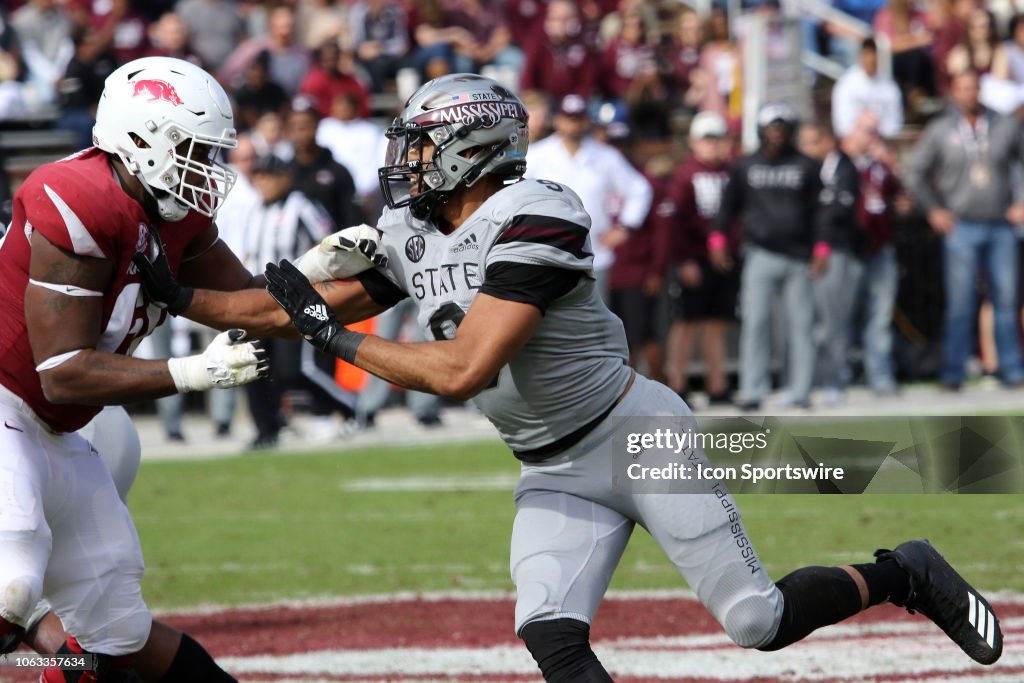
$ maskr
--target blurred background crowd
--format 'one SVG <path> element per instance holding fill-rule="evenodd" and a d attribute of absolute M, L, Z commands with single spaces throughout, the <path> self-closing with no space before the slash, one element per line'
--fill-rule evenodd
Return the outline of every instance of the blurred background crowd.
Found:
<path fill-rule="evenodd" d="M 121 63 L 147 54 L 185 58 L 216 74 L 234 99 L 240 145 L 227 157 L 241 177 L 217 219 L 223 237 L 250 269 L 299 254 L 338 227 L 374 221 L 382 206 L 376 175 L 384 155 L 384 128 L 418 84 L 447 72 L 478 71 L 519 92 L 531 115 L 527 175 L 566 183 L 580 195 L 591 214 L 596 276 L 609 306 L 623 319 L 634 365 L 687 397 L 697 410 L 722 402 L 748 409 L 842 404 L 849 385 L 863 383 L 878 395 L 892 395 L 907 381 L 935 381 L 948 392 L 983 374 L 1012 389 L 1022 384 L 1020 239 L 1024 216 L 1019 111 L 1024 100 L 1024 20 L 1014 0 L 741 0 L 407 0 L 7 0 L 0 14 L 0 202 L 39 164 L 91 144 L 92 116 L 106 76 Z M 373 428 L 376 412 L 399 397 L 391 388 L 316 355 L 309 345 L 273 342 L 275 381 L 249 385 L 246 404 L 258 429 L 253 446 L 272 447 L 292 411 L 312 411 L 311 439 L 334 439 L 341 429 Z M 208 333 L 176 319 L 156 333 L 143 351 L 157 357 L 186 354 Z M 754 88 L 758 63 L 794 52 L 800 64 L 783 97 L 769 87 L 772 65 Z M 401 305 L 373 322 L 371 328 L 390 337 L 415 338 L 412 311 Z M 207 399 L 215 435 L 231 433 L 235 395 L 218 392 Z M 406 402 L 421 425 L 442 425 L 441 406 L 434 397 L 409 395 Z M 157 402 L 169 440 L 182 440 L 182 396 Z"/>

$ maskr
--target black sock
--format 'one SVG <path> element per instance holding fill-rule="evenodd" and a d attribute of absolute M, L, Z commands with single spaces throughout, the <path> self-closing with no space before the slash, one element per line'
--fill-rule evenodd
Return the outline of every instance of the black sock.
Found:
<path fill-rule="evenodd" d="M 165 675 L 161 679 L 160 683 L 237 683 L 236 679 L 219 667 L 206 650 L 187 634 L 182 634 L 181 642 L 170 667 Z"/>
<path fill-rule="evenodd" d="M 910 593 L 910 581 L 908 575 L 893 558 L 876 563 L 850 565 L 863 576 L 869 592 L 869 605 L 875 605 L 888 601 L 898 604 L 905 602 Z"/>

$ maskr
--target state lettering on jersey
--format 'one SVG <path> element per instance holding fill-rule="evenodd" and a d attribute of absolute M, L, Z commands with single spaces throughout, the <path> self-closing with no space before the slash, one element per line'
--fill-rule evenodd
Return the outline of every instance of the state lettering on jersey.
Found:
<path fill-rule="evenodd" d="M 452 296 L 478 289 L 481 285 L 478 262 L 464 262 L 455 263 L 444 263 L 437 267 L 424 268 L 412 273 L 410 280 L 412 287 L 412 296 L 421 301 L 428 297 Z"/>

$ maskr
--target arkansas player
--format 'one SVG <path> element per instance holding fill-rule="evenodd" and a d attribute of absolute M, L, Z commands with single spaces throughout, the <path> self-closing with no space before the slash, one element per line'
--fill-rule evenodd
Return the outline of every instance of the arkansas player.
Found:
<path fill-rule="evenodd" d="M 261 348 L 241 341 L 241 330 L 220 334 L 201 355 L 172 360 L 140 360 L 130 355 L 140 340 L 164 320 L 167 311 L 149 300 L 131 258 L 141 251 L 184 280 L 216 289 L 241 289 L 253 279 L 219 238 L 212 219 L 235 179 L 231 171 L 213 161 L 214 152 L 235 146 L 233 116 L 227 95 L 210 75 L 186 61 L 152 56 L 125 64 L 107 79 L 97 114 L 93 148 L 36 170 L 15 193 L 12 225 L 0 247 L 0 530 L 0 649 L 8 652 L 18 645 L 35 604 L 45 597 L 70 636 L 57 652 L 98 654 L 98 669 L 87 673 L 46 669 L 42 681 L 122 681 L 133 667 L 147 681 L 232 681 L 193 639 L 166 628 L 156 628 L 139 589 L 144 564 L 135 528 L 109 474 L 90 443 L 77 432 L 105 406 L 155 398 L 180 392 L 241 385 L 266 374 Z"/>

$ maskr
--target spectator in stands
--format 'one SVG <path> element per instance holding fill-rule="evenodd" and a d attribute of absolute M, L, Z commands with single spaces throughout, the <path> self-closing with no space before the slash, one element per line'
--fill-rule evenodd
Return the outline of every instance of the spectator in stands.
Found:
<path fill-rule="evenodd" d="M 577 4 L 572 0 L 551 0 L 547 7 L 542 34 L 525 45 L 526 60 L 521 80 L 521 88 L 526 90 L 533 89 L 543 91 L 557 101 L 569 94 L 575 94 L 587 98 L 595 94 L 600 68 L 599 57 L 581 37 L 582 25 Z"/>
<path fill-rule="evenodd" d="M 22 71 L 21 54 L 16 33 L 9 22 L 5 9 L 0 6 L 0 121 L 17 117 L 23 114 L 25 110 L 23 87 L 21 81 L 23 75 Z M 9 201 L 10 186 L 4 186 L 3 190 L 7 193 Z"/>
<path fill-rule="evenodd" d="M 531 90 L 521 93 L 521 99 L 528 113 L 528 131 L 531 145 L 539 141 L 551 133 L 552 105 L 550 98 L 540 91 Z"/>
<path fill-rule="evenodd" d="M 241 131 L 253 128 L 260 117 L 267 113 L 281 111 L 288 101 L 288 97 L 284 89 L 270 78 L 269 70 L 271 57 L 267 51 L 258 54 L 246 67 L 243 83 L 234 90 L 236 124 Z"/>
<path fill-rule="evenodd" d="M 280 86 L 290 98 L 294 95 L 310 67 L 311 61 L 310 53 L 296 40 L 294 10 L 288 5 L 278 5 L 270 12 L 266 36 L 249 38 L 236 48 L 220 68 L 219 77 L 223 82 L 234 83 L 240 78 L 251 63 L 260 55 L 265 53 L 269 55 L 269 79 Z"/>
<path fill-rule="evenodd" d="M 738 105 L 733 106 L 731 101 L 738 90 L 741 78 L 741 58 L 739 49 L 731 34 L 727 14 L 724 10 L 716 8 L 712 10 L 708 20 L 708 40 L 701 50 L 701 56 L 698 69 L 691 73 L 693 92 L 692 96 L 698 103 L 698 111 L 714 111 L 730 120 L 735 118 L 734 113 L 739 112 Z"/>
<path fill-rule="evenodd" d="M 275 156 L 281 159 L 290 160 L 293 154 L 293 150 L 289 141 L 285 136 L 284 119 L 280 110 L 266 112 L 259 117 L 251 131 L 251 138 L 259 158 L 270 156 Z"/>
<path fill-rule="evenodd" d="M 843 151 L 855 162 L 859 172 L 861 192 L 857 206 L 858 225 L 864 235 L 865 246 L 863 279 L 857 295 L 862 302 L 864 326 L 862 330 L 863 364 L 868 385 L 877 396 L 893 395 L 897 389 L 892 366 L 892 324 L 898 285 L 898 269 L 893 241 L 894 216 L 898 213 L 905 214 L 910 207 L 898 177 L 875 153 L 875 148 L 882 143 L 877 119 L 872 113 L 863 113 L 842 142 Z"/>
<path fill-rule="evenodd" d="M 55 105 L 57 101 L 56 85 L 74 54 L 75 49 L 71 37 L 71 22 L 54 0 L 33 0 L 13 13 L 11 23 L 17 35 L 21 58 L 25 66 L 26 87 L 25 96 L 28 106 L 37 109 Z"/>
<path fill-rule="evenodd" d="M 657 62 L 655 48 L 645 42 L 647 33 L 642 14 L 636 11 L 627 11 L 622 13 L 621 31 L 604 50 L 601 59 L 601 85 L 605 96 L 620 106 L 628 107 L 631 126 L 639 138 L 662 138 L 668 134 L 667 122 L 669 99 Z"/>
<path fill-rule="evenodd" d="M 312 96 L 315 100 L 318 111 L 322 117 L 330 116 L 332 104 L 339 95 L 350 93 L 357 95 L 359 99 L 359 115 L 363 117 L 370 115 L 369 96 L 367 89 L 351 72 L 352 62 L 351 55 L 343 55 L 335 40 L 329 40 L 317 49 L 315 63 L 300 84 L 299 93 Z"/>
<path fill-rule="evenodd" d="M 175 7 L 175 12 L 185 23 L 191 42 L 191 47 L 201 59 L 207 68 L 214 71 L 218 70 L 238 44 L 243 35 L 243 22 L 233 0 L 180 0 Z"/>
<path fill-rule="evenodd" d="M 594 253 L 594 271 L 598 290 L 607 301 L 609 271 L 614 259 L 614 249 L 628 239 L 628 232 L 641 226 L 648 215 L 652 200 L 652 188 L 643 175 L 636 171 L 618 150 L 591 137 L 586 101 L 580 95 L 566 95 L 562 99 L 554 121 L 554 134 L 529 147 L 526 177 L 545 179 L 565 184 L 577 193 L 591 218 L 590 240 Z"/>
<path fill-rule="evenodd" d="M 60 113 L 57 124 L 59 128 L 75 132 L 77 150 L 92 146 L 92 129 L 95 122 L 95 109 L 103 89 L 105 80 L 118 66 L 115 56 L 99 35 L 79 26 L 74 32 L 75 55 L 69 63 L 58 86 L 60 94 Z"/>
<path fill-rule="evenodd" d="M 947 57 L 947 73 L 952 76 L 971 69 L 980 75 L 991 73 L 995 64 L 1006 61 L 1005 48 L 999 40 L 994 23 L 993 15 L 988 10 L 979 8 L 972 11 L 968 18 L 966 40 L 954 47 Z"/>
<path fill-rule="evenodd" d="M 652 202 L 646 216 L 638 228 L 628 232 L 628 237 L 614 249 L 614 259 L 609 272 L 609 308 L 622 320 L 629 350 L 631 367 L 644 369 L 648 377 L 664 383 L 664 350 L 656 328 L 658 304 L 670 253 L 672 202 L 666 195 L 663 179 L 647 171 L 643 176 L 652 189 Z M 629 161 L 629 154 L 636 150 L 628 124 L 615 120 L 607 128 L 606 141 Z M 655 159 L 648 167 L 652 171 L 659 169 L 659 160 Z"/>
<path fill-rule="evenodd" d="M 119 65 L 147 55 L 150 50 L 148 35 L 149 19 L 134 6 L 132 0 L 112 0 L 108 3 L 94 3 L 93 8 L 102 8 L 107 11 L 95 12 L 90 19 L 91 29 L 108 41 L 111 49 Z"/>
<path fill-rule="evenodd" d="M 1021 121 L 1000 116 L 981 106 L 978 74 L 968 70 L 953 77 L 950 94 L 954 104 L 948 114 L 930 123 L 914 151 L 906 182 L 927 214 L 932 228 L 944 238 L 944 271 L 946 303 L 942 385 L 951 390 L 958 390 L 965 378 L 965 363 L 971 351 L 977 301 L 976 279 L 979 267 L 983 264 L 994 309 L 1000 378 L 1005 385 L 1014 386 L 1024 381 L 1017 317 L 1018 241 L 1013 227 L 1024 224 L 1024 207 L 1011 180 L 1021 161 Z"/>
<path fill-rule="evenodd" d="M 358 0 L 352 7 L 349 18 L 349 30 L 354 51 L 360 64 L 366 69 L 371 79 L 371 88 L 373 92 L 381 92 L 386 82 L 394 78 L 397 72 L 401 67 L 409 49 L 408 31 L 405 13 L 399 3 L 392 0 Z"/>
<path fill-rule="evenodd" d="M 454 0 L 449 12 L 449 18 L 455 25 L 464 29 L 475 38 L 468 51 L 461 53 L 465 63 L 456 62 L 456 69 L 475 72 L 487 66 L 493 66 L 511 72 L 517 82 L 524 65 L 524 55 L 522 50 L 512 43 L 512 34 L 507 21 L 505 3 L 501 0 Z"/>
<path fill-rule="evenodd" d="M 726 272 L 734 266 L 726 237 L 734 220 L 741 217 L 745 254 L 741 280 L 740 405 L 745 410 L 758 410 L 770 386 L 770 359 L 768 342 L 775 306 L 781 302 L 788 320 L 788 386 L 783 405 L 808 409 L 814 368 L 813 315 L 811 278 L 821 277 L 827 269 L 829 248 L 817 219 L 822 186 L 817 163 L 799 152 L 793 143 L 798 117 L 784 104 L 765 105 L 758 115 L 758 127 L 761 145 L 754 153 L 740 158 L 732 167 L 709 241 L 709 257 L 713 266 Z"/>
<path fill-rule="evenodd" d="M 409 19 L 416 46 L 413 56 L 413 61 L 419 71 L 422 82 L 454 72 L 464 72 L 473 70 L 472 59 L 468 57 L 475 49 L 476 38 L 466 29 L 453 24 L 451 18 L 440 0 L 420 0 L 410 12 Z"/>
<path fill-rule="evenodd" d="M 1001 79 L 1013 81 L 1019 85 L 1024 84 L 1024 14 L 1016 14 L 1011 19 L 1009 25 L 1008 39 L 1004 44 L 1003 53 L 1005 57 L 1002 62 L 993 65 L 993 75 Z"/>
<path fill-rule="evenodd" d="M 314 51 L 328 42 L 348 44 L 348 13 L 351 6 L 347 3 L 330 0 L 312 0 L 307 2 L 299 2 L 296 15 L 299 36 L 302 43 L 308 50 Z"/>
<path fill-rule="evenodd" d="M 822 230 L 827 231 L 831 251 L 827 271 L 813 284 L 817 334 L 816 373 L 824 404 L 834 406 L 845 402 L 845 391 L 852 378 L 849 361 L 853 317 L 856 309 L 859 284 L 863 278 L 864 234 L 857 221 L 857 206 L 860 195 L 860 176 L 854 162 L 839 146 L 831 130 L 824 124 L 813 122 L 802 125 L 797 139 L 800 152 L 822 164 L 820 174 L 822 185 L 820 224 Z"/>
<path fill-rule="evenodd" d="M 333 223 L 321 207 L 294 189 L 292 168 L 286 161 L 271 155 L 259 160 L 254 168 L 253 181 L 262 201 L 248 217 L 242 250 L 238 255 L 251 272 L 260 264 L 275 263 L 284 258 L 293 260 L 333 231 Z M 274 381 L 255 382 L 247 387 L 250 411 L 258 432 L 251 449 L 276 448 L 280 430 L 286 424 L 281 409 L 281 398 L 287 389 L 299 387 L 308 389 L 323 400 L 315 400 L 315 415 L 329 417 L 334 398 L 340 403 L 345 400 L 331 376 L 327 381 L 319 382 L 323 373 L 313 362 L 313 347 L 298 340 L 275 339 L 266 344 L 273 369 L 270 374 Z M 317 423 L 318 428 L 326 423 L 322 420 Z M 315 437 L 327 436 L 319 433 Z"/>
<path fill-rule="evenodd" d="M 886 35 L 891 44 L 893 76 L 908 100 L 913 102 L 936 93 L 936 73 L 930 52 L 933 41 L 933 33 L 929 26 L 929 17 L 911 0 L 891 0 L 888 6 L 882 8 L 876 15 L 874 24 L 875 32 Z M 936 0 L 937 5 L 946 0 Z"/>
<path fill-rule="evenodd" d="M 335 161 L 345 167 L 352 175 L 359 203 L 364 209 L 364 216 L 378 216 L 381 202 L 377 169 L 384 164 L 387 142 L 382 130 L 377 124 L 359 114 L 359 97 L 353 93 L 346 93 L 335 98 L 330 117 L 321 120 L 317 129 L 316 143 L 330 151 Z"/>
<path fill-rule="evenodd" d="M 153 55 L 171 57 L 188 61 L 200 67 L 204 66 L 200 57 L 192 51 L 186 26 L 181 17 L 172 12 L 167 12 L 149 26 L 149 36 L 151 47 L 149 53 Z"/>
<path fill-rule="evenodd" d="M 685 398 L 689 388 L 689 369 L 698 332 L 702 335 L 701 354 L 705 370 L 704 387 L 710 404 L 728 403 L 730 399 L 726 374 L 726 330 L 734 320 L 739 282 L 738 268 L 721 269 L 713 267 L 708 258 L 708 240 L 714 218 L 721 204 L 722 193 L 728 177 L 727 123 L 720 114 L 711 111 L 698 114 L 691 123 L 689 133 L 690 156 L 669 181 L 668 193 L 675 211 L 672 222 L 673 235 L 671 256 L 675 278 L 668 291 L 672 300 L 672 321 L 668 338 L 668 386 Z M 735 230 L 730 230 L 725 240 L 734 261 L 738 254 L 738 241 Z"/>
<path fill-rule="evenodd" d="M 293 107 L 287 116 L 286 127 L 286 136 L 294 151 L 291 162 L 294 180 L 294 188 L 308 198 L 317 202 L 325 209 L 335 225 L 342 227 L 357 225 L 363 222 L 362 213 L 356 199 L 355 189 L 352 176 L 347 169 L 332 158 L 331 152 L 317 143 L 316 138 L 320 117 L 312 100 L 299 96 L 293 102 Z"/>
<path fill-rule="evenodd" d="M 692 95 L 691 89 L 693 72 L 698 68 L 703 42 L 703 27 L 700 19 L 696 12 L 689 10 L 683 10 L 676 21 L 676 29 L 672 37 L 672 42 L 668 45 L 667 54 L 661 66 L 669 72 L 669 85 L 670 95 L 677 106 L 689 112 L 696 112 L 699 103 Z"/>
<path fill-rule="evenodd" d="M 511 34 L 512 43 L 521 47 L 525 50 L 526 46 L 535 39 L 543 30 L 543 25 L 549 0 L 506 0 L 505 5 L 506 18 Z"/>
<path fill-rule="evenodd" d="M 903 103 L 899 88 L 893 79 L 879 73 L 877 46 L 873 38 L 867 38 L 861 45 L 859 63 L 846 71 L 836 83 L 832 96 L 832 124 L 836 135 L 842 138 L 851 132 L 855 123 L 864 112 L 871 112 L 879 121 L 879 132 L 885 137 L 895 137 L 903 127 Z"/>

